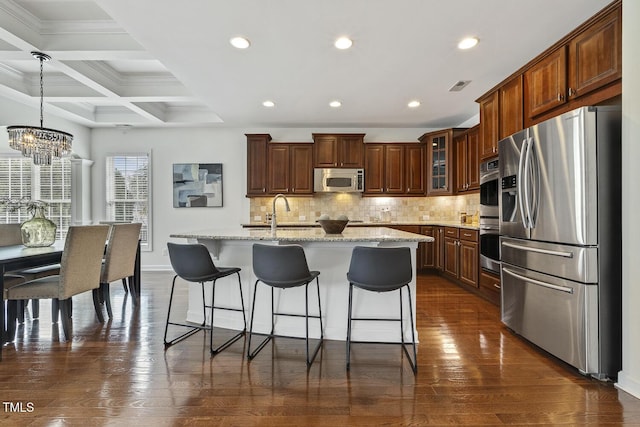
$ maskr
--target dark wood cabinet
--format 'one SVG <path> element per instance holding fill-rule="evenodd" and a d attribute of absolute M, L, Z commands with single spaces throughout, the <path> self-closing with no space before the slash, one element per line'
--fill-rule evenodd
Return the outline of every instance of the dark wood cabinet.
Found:
<path fill-rule="evenodd" d="M 499 140 L 499 92 L 497 90 L 490 93 L 478 101 L 480 109 L 480 140 L 479 157 L 483 160 L 496 156 L 498 152 L 497 144 Z"/>
<path fill-rule="evenodd" d="M 495 142 L 496 146 L 496 154 L 497 152 L 497 141 L 501 139 L 509 136 L 523 129 L 523 77 L 521 74 L 512 78 L 498 89 L 499 99 L 498 125 L 499 127 L 498 138 Z"/>
<path fill-rule="evenodd" d="M 269 194 L 275 194 L 279 193 L 288 194 L 313 194 L 312 144 L 302 143 L 298 144 L 292 143 L 273 143 L 268 145 L 267 165 L 268 173 L 267 187 Z"/>
<path fill-rule="evenodd" d="M 271 142 L 271 136 L 267 134 L 245 134 L 247 141 L 247 196 L 263 196 L 267 194 L 267 147 L 270 140 Z"/>
<path fill-rule="evenodd" d="M 621 34 L 621 4 L 617 4 L 613 9 L 594 18 L 574 33 L 558 47 L 547 54 L 526 70 L 524 74 L 525 117 L 531 119 L 605 86 L 620 79 L 622 74 Z M 580 105 L 572 104 L 571 109 Z"/>
<path fill-rule="evenodd" d="M 499 306 L 501 302 L 501 280 L 499 275 L 487 272 L 483 270 L 480 272 L 479 287 L 480 294 L 486 298 L 493 303 Z"/>
<path fill-rule="evenodd" d="M 435 239 L 434 242 L 426 242 L 418 244 L 420 249 L 421 247 L 420 256 L 417 261 L 419 268 L 425 269 L 426 268 L 436 268 L 436 254 Z M 436 227 L 432 226 L 421 226 L 420 229 L 420 234 L 431 237 L 435 237 L 437 233 Z"/>
<path fill-rule="evenodd" d="M 434 258 L 435 266 L 436 270 L 440 271 L 444 271 L 445 265 L 444 235 L 445 227 L 443 226 L 435 226 L 434 229 Z"/>
<path fill-rule="evenodd" d="M 474 191 L 479 189 L 479 160 L 478 156 L 479 144 L 479 126 L 475 126 L 454 139 L 456 150 L 456 185 L 458 193 L 463 193 L 469 191 Z"/>
<path fill-rule="evenodd" d="M 425 166 L 424 145 L 412 143 L 384 143 L 382 144 L 365 144 L 365 195 L 424 195 L 424 174 Z"/>
<path fill-rule="evenodd" d="M 526 115 L 530 118 L 534 117 L 558 106 L 566 102 L 566 46 L 561 46 L 531 67 L 524 74 L 525 102 Z"/>
<path fill-rule="evenodd" d="M 596 22 L 583 32 L 579 34 L 570 41 L 568 47 L 569 58 L 568 63 L 568 90 L 567 95 L 569 99 L 576 98 L 621 78 L 622 74 L 622 15 L 621 7 L 618 7 Z"/>
<path fill-rule="evenodd" d="M 360 168 L 364 167 L 364 134 L 313 134 L 314 146 L 314 167 L 319 168 L 329 168 L 333 167 L 344 168 Z"/>
<path fill-rule="evenodd" d="M 454 175 L 455 160 L 453 157 L 453 139 L 466 130 L 464 129 L 453 128 L 440 131 L 426 133 L 418 139 L 425 144 L 427 151 L 427 195 L 451 195 L 455 192 Z"/>
<path fill-rule="evenodd" d="M 425 179 L 425 170 L 426 162 L 424 145 L 411 144 L 405 146 L 405 179 L 406 195 L 417 195 L 421 196 L 426 194 Z"/>
<path fill-rule="evenodd" d="M 313 194 L 313 148 L 311 144 L 290 144 L 290 193 L 295 194 Z"/>
<path fill-rule="evenodd" d="M 365 186 L 364 190 L 365 194 L 383 194 L 385 187 L 385 163 L 384 158 L 385 148 L 384 144 L 365 144 Z"/>
<path fill-rule="evenodd" d="M 474 230 L 460 229 L 459 246 L 459 254 L 460 258 L 459 269 L 459 280 L 463 283 L 471 287 L 476 288 L 478 287 L 479 272 L 479 253 L 478 232 Z"/>
<path fill-rule="evenodd" d="M 267 170 L 268 168 L 267 192 L 271 194 L 276 193 L 289 193 L 290 177 L 290 157 L 289 146 L 286 144 L 269 144 L 267 155 Z"/>
<path fill-rule="evenodd" d="M 266 196 L 281 193 L 292 195 L 306 195 L 313 194 L 313 145 L 309 143 L 272 143 L 270 134 L 246 134 L 247 140 L 247 197 Z"/>
<path fill-rule="evenodd" d="M 479 261 L 478 238 L 478 234 L 477 230 L 460 229 L 453 227 L 444 227 L 444 273 L 448 275 L 458 282 L 473 288 L 478 288 Z"/>

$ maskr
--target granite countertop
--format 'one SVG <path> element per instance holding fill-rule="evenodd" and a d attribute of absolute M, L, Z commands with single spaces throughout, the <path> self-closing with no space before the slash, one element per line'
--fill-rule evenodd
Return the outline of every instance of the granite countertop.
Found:
<path fill-rule="evenodd" d="M 406 232 L 385 227 L 346 227 L 342 234 L 326 234 L 320 227 L 279 228 L 273 237 L 270 229 L 254 228 L 224 229 L 216 229 L 187 232 L 172 233 L 170 237 L 177 238 L 223 240 L 271 241 L 308 242 L 424 242 L 435 241 L 432 237 Z"/>
<path fill-rule="evenodd" d="M 350 221 L 347 226 L 347 228 L 360 227 L 380 227 L 403 226 L 409 226 L 413 225 L 418 226 L 446 226 L 474 230 L 479 230 L 479 225 L 476 223 L 467 223 L 463 224 L 459 221 L 433 220 L 428 220 L 426 221 L 403 221 L 381 222 Z M 318 223 L 314 222 L 278 222 L 278 227 L 288 228 L 295 227 L 320 227 Z M 244 228 L 266 228 L 270 227 L 270 224 L 264 223 L 244 223 L 240 225 Z"/>

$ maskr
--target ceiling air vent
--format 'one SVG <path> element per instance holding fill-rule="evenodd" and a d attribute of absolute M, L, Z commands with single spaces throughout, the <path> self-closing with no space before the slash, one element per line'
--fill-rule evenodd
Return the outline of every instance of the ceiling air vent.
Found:
<path fill-rule="evenodd" d="M 465 81 L 462 80 L 458 81 L 448 90 L 451 92 L 455 92 L 460 91 L 466 87 L 471 81 L 469 80 Z"/>

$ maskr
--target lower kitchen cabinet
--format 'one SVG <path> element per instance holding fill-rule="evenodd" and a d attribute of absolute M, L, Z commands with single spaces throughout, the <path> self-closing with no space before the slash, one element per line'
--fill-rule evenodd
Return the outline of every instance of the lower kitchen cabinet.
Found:
<path fill-rule="evenodd" d="M 493 303 L 499 306 L 501 302 L 501 283 L 500 276 L 483 270 L 480 274 L 480 279 L 479 286 L 480 293 Z"/>
<path fill-rule="evenodd" d="M 444 273 L 454 280 L 467 286 L 478 289 L 479 269 L 479 255 L 478 230 L 461 229 L 454 227 L 444 227 Z"/>

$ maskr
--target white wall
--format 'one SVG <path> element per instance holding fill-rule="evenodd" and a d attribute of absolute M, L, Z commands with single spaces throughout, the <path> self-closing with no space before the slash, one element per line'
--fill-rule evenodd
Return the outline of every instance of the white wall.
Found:
<path fill-rule="evenodd" d="M 640 80 L 640 46 L 637 41 L 640 40 L 640 1 L 623 1 L 623 89 L 622 106 L 623 110 L 622 137 L 622 192 L 623 204 L 622 208 L 623 252 L 623 368 L 619 375 L 617 386 L 640 399 L 640 267 L 638 259 L 640 236 L 640 225 L 636 215 L 640 210 L 640 193 L 637 186 L 640 181 L 640 170 L 637 165 L 640 158 L 640 144 L 638 140 L 640 136 Z"/>
<path fill-rule="evenodd" d="M 163 251 L 171 233 L 221 227 L 238 227 L 242 223 L 250 222 L 249 213 L 249 201 L 246 197 L 246 133 L 269 133 L 275 142 L 312 142 L 312 133 L 346 132 L 366 134 L 365 140 L 379 142 L 416 142 L 418 137 L 431 129 L 303 129 L 299 128 L 253 129 L 220 129 L 205 127 L 201 128 L 147 129 L 94 129 L 92 135 L 91 159 L 95 161 L 92 170 L 92 211 L 95 222 L 105 218 L 105 155 L 118 152 L 151 152 L 152 166 L 152 203 L 153 251 L 142 254 L 142 264 L 145 269 L 169 269 L 169 260 Z M 223 163 L 223 208 L 173 208 L 172 195 L 172 163 Z"/>
<path fill-rule="evenodd" d="M 40 114 L 38 105 L 34 108 L 15 101 L 0 97 L 0 152 L 8 152 L 17 153 L 17 151 L 10 149 L 8 145 L 8 135 L 5 127 L 13 125 L 28 125 L 39 126 Z M 90 152 L 91 136 L 91 132 L 89 128 L 68 121 L 48 114 L 45 104 L 44 113 L 44 127 L 56 129 L 71 133 L 74 137 L 72 146 L 73 152 L 84 158 L 89 158 Z"/>

